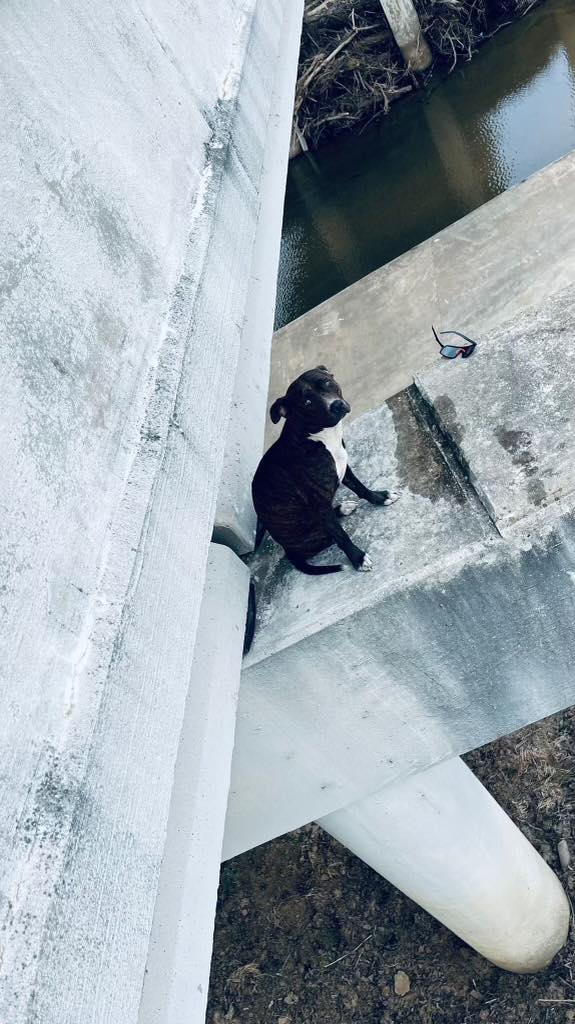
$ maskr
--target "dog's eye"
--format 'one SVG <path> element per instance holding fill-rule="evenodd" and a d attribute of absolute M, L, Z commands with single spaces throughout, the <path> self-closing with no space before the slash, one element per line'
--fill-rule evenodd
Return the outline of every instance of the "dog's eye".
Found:
<path fill-rule="evenodd" d="M 308 399 L 305 400 L 304 404 L 306 407 L 310 407 L 312 404 L 312 400 L 308 398 Z"/>

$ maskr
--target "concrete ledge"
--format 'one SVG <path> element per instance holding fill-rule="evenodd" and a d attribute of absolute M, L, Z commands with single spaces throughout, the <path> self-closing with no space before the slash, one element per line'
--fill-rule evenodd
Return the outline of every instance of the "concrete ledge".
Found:
<path fill-rule="evenodd" d="M 535 312 L 501 335 L 512 348 L 513 359 L 490 359 L 490 338 L 474 358 L 461 364 L 442 363 L 410 393 L 404 393 L 352 424 L 346 435 L 352 468 L 368 483 L 402 491 L 401 501 L 385 511 L 364 505 L 347 523 L 351 534 L 368 549 L 376 566 L 370 576 L 347 569 L 334 577 L 304 578 L 285 563 L 278 548 L 269 542 L 253 564 L 259 595 L 259 619 L 254 646 L 244 664 L 224 854 L 229 856 L 355 801 L 390 783 L 526 725 L 575 702 L 575 637 L 566 626 L 575 614 L 575 511 L 567 483 L 561 501 L 538 509 L 502 537 L 477 494 L 481 487 L 498 497 L 495 482 L 509 479 L 518 517 L 524 508 L 532 463 L 517 460 L 485 429 L 491 415 L 498 422 L 496 405 L 489 407 L 490 395 L 514 395 L 515 382 L 530 374 L 538 323 L 556 321 L 555 336 L 569 353 L 575 343 L 570 292 L 544 313 Z M 572 439 L 566 357 L 548 361 L 545 397 L 556 387 L 563 400 L 549 429 L 558 430 L 549 467 L 537 470 L 551 493 L 555 479 L 570 480 Z M 466 428 L 464 439 L 472 484 L 453 456 L 457 446 L 446 402 L 437 402 L 437 395 L 449 396 Z M 520 429 L 529 404 L 518 395 L 505 412 L 505 430 Z M 448 440 L 430 430 L 421 392 L 441 410 Z M 477 417 L 465 412 L 456 394 L 470 395 L 472 378 L 477 390 Z M 537 421 L 537 398 L 533 395 L 533 419 Z M 333 560 L 333 550 L 320 557 Z"/>

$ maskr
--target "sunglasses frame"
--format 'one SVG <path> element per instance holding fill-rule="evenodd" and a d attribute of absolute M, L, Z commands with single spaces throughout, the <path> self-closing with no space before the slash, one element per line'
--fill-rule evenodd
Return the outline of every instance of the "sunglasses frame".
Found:
<path fill-rule="evenodd" d="M 448 345 L 442 343 L 433 325 L 431 325 L 435 339 L 440 347 L 440 354 L 443 358 L 454 359 L 460 356 L 463 358 L 469 358 L 475 350 L 477 343 L 460 332 L 456 331 L 444 331 L 438 332 L 442 335 L 455 335 L 463 339 L 468 344 L 461 346 Z M 454 355 L 446 355 L 443 350 L 446 348 L 453 348 L 457 349 Z"/>

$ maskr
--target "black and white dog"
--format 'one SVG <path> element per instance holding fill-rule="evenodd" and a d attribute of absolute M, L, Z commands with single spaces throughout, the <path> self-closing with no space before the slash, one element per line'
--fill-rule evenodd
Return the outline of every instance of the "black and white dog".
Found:
<path fill-rule="evenodd" d="M 355 545 L 341 525 L 340 518 L 350 514 L 357 508 L 357 501 L 349 498 L 334 508 L 333 502 L 338 486 L 342 483 L 358 496 L 375 505 L 385 506 L 393 503 L 398 496 L 387 491 L 373 491 L 360 482 L 350 468 L 342 434 L 342 420 L 351 410 L 332 374 L 323 365 L 302 374 L 289 387 L 284 397 L 275 401 L 269 412 L 274 424 L 284 417 L 286 421 L 280 437 L 263 456 L 252 482 L 252 495 L 260 526 L 260 540 L 265 528 L 284 549 L 286 556 L 297 569 L 307 574 L 318 575 L 340 571 L 341 565 L 310 565 L 307 559 L 335 543 L 345 554 L 356 570 L 371 571 L 372 563 L 368 554 Z"/>

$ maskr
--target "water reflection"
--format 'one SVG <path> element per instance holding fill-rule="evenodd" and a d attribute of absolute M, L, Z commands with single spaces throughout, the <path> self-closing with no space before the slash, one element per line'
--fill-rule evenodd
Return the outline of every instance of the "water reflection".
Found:
<path fill-rule="evenodd" d="M 548 0 L 535 12 L 498 36 L 471 61 L 428 95 L 398 104 L 383 124 L 359 137 L 335 144 L 310 158 L 300 158 L 291 163 L 287 189 L 278 290 L 277 327 L 282 325 L 407 250 L 575 147 L 575 13 L 571 0 Z"/>

